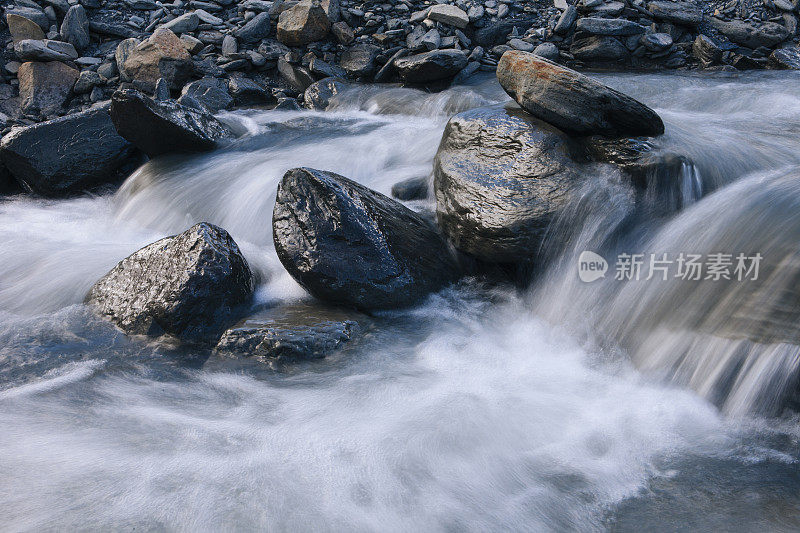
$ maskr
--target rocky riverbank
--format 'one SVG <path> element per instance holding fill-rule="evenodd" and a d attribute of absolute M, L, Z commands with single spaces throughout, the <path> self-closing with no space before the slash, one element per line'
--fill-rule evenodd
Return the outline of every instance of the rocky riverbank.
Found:
<path fill-rule="evenodd" d="M 170 3 L 152 0 L 17 0 L 4 5 L 0 36 L 0 131 L 6 134 L 12 126 L 23 126 L 87 109 L 92 104 L 108 100 L 116 89 L 131 87 L 168 98 L 213 111 L 238 106 L 292 106 L 305 103 L 304 92 L 314 81 L 330 77 L 368 82 L 396 82 L 436 89 L 480 71 L 494 71 L 501 54 L 510 49 L 528 51 L 574 68 L 798 68 L 800 61 L 796 46 L 798 1 L 794 0 L 738 0 L 709 2 L 654 0 L 540 0 L 521 2 L 502 0 L 440 2 L 401 0 L 379 3 L 344 0 L 242 0 L 176 0 Z"/>

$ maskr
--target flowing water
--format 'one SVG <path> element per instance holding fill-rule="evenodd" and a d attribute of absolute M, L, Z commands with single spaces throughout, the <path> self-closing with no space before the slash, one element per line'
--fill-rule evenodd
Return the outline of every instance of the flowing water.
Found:
<path fill-rule="evenodd" d="M 655 107 L 668 127 L 657 148 L 690 158 L 673 177 L 678 201 L 637 195 L 625 178 L 603 164 L 585 167 L 592 178 L 568 212 L 552 228 L 544 254 L 549 260 L 525 291 L 469 279 L 434 295 L 415 309 L 379 314 L 374 328 L 327 360 L 272 368 L 256 361 L 225 359 L 204 351 L 130 339 L 86 310 L 81 302 L 90 286 L 121 259 L 147 243 L 205 220 L 222 226 L 234 236 L 260 280 L 254 306 L 309 299 L 278 263 L 271 241 L 271 211 L 279 178 L 290 167 L 306 166 L 335 171 L 385 193 L 401 179 L 428 175 L 446 120 L 457 111 L 508 99 L 492 79 L 433 95 L 397 88 L 371 88 L 343 94 L 332 112 L 238 111 L 221 117 L 247 133 L 235 146 L 209 154 L 153 160 L 132 174 L 117 192 L 57 202 L 14 197 L 0 206 L 0 392 L 0 530 L 339 531 L 640 530 L 798 530 L 800 520 L 800 417 L 781 409 L 795 394 L 800 356 L 796 317 L 800 230 L 800 77 L 789 72 L 738 76 L 656 75 L 599 75 L 606 82 Z M 759 281 L 614 280 L 614 262 L 619 253 L 760 253 L 764 258 Z M 577 278 L 578 253 L 596 251 L 611 263 L 605 278 L 586 284 Z M 430 200 L 408 205 L 430 212 Z"/>

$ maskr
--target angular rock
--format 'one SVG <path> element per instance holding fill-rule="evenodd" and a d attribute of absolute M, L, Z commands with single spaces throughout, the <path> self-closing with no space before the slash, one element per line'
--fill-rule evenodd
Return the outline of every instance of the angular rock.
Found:
<path fill-rule="evenodd" d="M 313 295 L 322 300 L 366 310 L 402 307 L 414 304 L 427 294 L 437 290 L 458 277 L 459 270 L 444 241 L 429 222 L 398 202 L 336 174 L 307 168 L 297 168 L 287 172 L 279 185 L 273 219 L 273 235 L 279 259 L 292 276 Z"/>
<path fill-rule="evenodd" d="M 454 5 L 442 4 L 436 4 L 429 9 L 427 17 L 431 20 L 462 29 L 466 27 L 469 22 L 469 18 L 466 12 Z"/>
<path fill-rule="evenodd" d="M 91 41 L 89 33 L 89 20 L 83 5 L 74 5 L 69 8 L 63 20 L 60 30 L 60 35 L 63 40 L 73 45 L 77 51 L 81 51 L 85 49 L 90 45 Z"/>
<path fill-rule="evenodd" d="M 580 37 L 576 35 L 570 47 L 570 53 L 578 59 L 589 61 L 617 61 L 626 59 L 630 54 L 627 48 L 620 41 L 613 37 L 607 36 L 584 35 Z"/>
<path fill-rule="evenodd" d="M 712 38 L 704 34 L 699 34 L 693 42 L 692 51 L 693 55 L 700 63 L 704 67 L 708 67 L 719 63 L 722 59 L 723 51 Z"/>
<path fill-rule="evenodd" d="M 345 45 L 349 45 L 355 39 L 355 35 L 352 29 L 345 21 L 340 21 L 335 23 L 331 27 L 331 32 L 335 36 L 339 43 Z"/>
<path fill-rule="evenodd" d="M 235 106 L 255 106 L 273 104 L 276 100 L 272 93 L 251 79 L 241 76 L 233 76 L 228 81 L 228 89 L 234 100 Z"/>
<path fill-rule="evenodd" d="M 78 58 L 78 54 L 73 45 L 64 42 L 52 40 L 22 40 L 14 45 L 14 52 L 21 61 L 72 61 Z"/>
<path fill-rule="evenodd" d="M 575 160 L 580 150 L 566 134 L 533 118 L 512 104 L 505 106 L 501 104 L 472 110 L 452 116 L 446 128 L 434 162 L 434 188 L 439 226 L 456 248 L 488 263 L 523 263 L 533 258 L 538 251 L 548 227 L 569 201 L 572 193 L 581 182 L 581 172 Z"/>
<path fill-rule="evenodd" d="M 304 0 L 293 7 L 284 11 L 280 14 L 277 29 L 277 40 L 289 46 L 302 46 L 323 39 L 329 32 L 331 25 L 330 20 L 318 0 Z"/>
<path fill-rule="evenodd" d="M 223 354 L 248 357 L 252 356 L 275 361 L 310 359 L 322 358 L 333 353 L 354 337 L 361 329 L 358 321 L 367 322 L 368 318 L 350 310 L 324 307 L 320 305 L 295 304 L 281 306 L 263 311 L 242 321 L 224 333 L 217 344 L 216 351 Z"/>
<path fill-rule="evenodd" d="M 137 88 L 152 93 L 159 78 L 164 78 L 171 90 L 180 90 L 194 70 L 191 57 L 180 39 L 169 29 L 159 28 L 146 40 L 138 44 L 130 50 L 121 70 L 128 76 Z"/>
<path fill-rule="evenodd" d="M 648 4 L 648 9 L 654 18 L 684 26 L 695 27 L 699 25 L 703 19 L 703 13 L 700 6 L 687 2 L 679 2 L 653 1 Z"/>
<path fill-rule="evenodd" d="M 437 50 L 400 58 L 395 61 L 395 66 L 401 79 L 410 83 L 424 83 L 451 78 L 467 65 L 468 61 L 467 56 L 458 50 Z"/>
<path fill-rule="evenodd" d="M 23 40 L 41 40 L 45 39 L 45 34 L 40 26 L 33 21 L 23 16 L 12 13 L 8 13 L 6 19 L 12 38 L 13 43 L 15 44 Z"/>
<path fill-rule="evenodd" d="M 654 52 L 661 52 L 670 48 L 673 44 L 673 39 L 669 34 L 663 33 L 649 33 L 642 36 L 639 42 L 648 50 Z"/>
<path fill-rule="evenodd" d="M 308 87 L 316 80 L 308 70 L 301 66 L 294 66 L 282 58 L 278 59 L 278 71 L 284 81 L 293 89 L 299 92 L 303 92 Z"/>
<path fill-rule="evenodd" d="M 325 78 L 310 85 L 304 92 L 304 103 L 307 108 L 321 111 L 325 110 L 330 106 L 332 98 L 337 94 L 350 87 L 350 84 L 342 80 L 334 78 Z"/>
<path fill-rule="evenodd" d="M 800 49 L 795 46 L 774 50 L 769 57 L 769 63 L 772 68 L 787 70 L 800 70 Z"/>
<path fill-rule="evenodd" d="M 740 20 L 729 21 L 725 21 L 712 17 L 709 21 L 713 27 L 733 42 L 740 45 L 753 49 L 764 47 L 771 48 L 784 41 L 789 37 L 789 32 L 784 25 L 768 22 L 756 26 Z"/>
<path fill-rule="evenodd" d="M 527 31 L 535 23 L 535 19 L 526 17 L 517 19 L 499 21 L 495 23 L 488 25 L 475 32 L 475 43 L 484 47 L 490 47 L 501 42 L 505 42 L 508 35 L 515 30 L 521 34 Z"/>
<path fill-rule="evenodd" d="M 518 51 L 506 51 L 498 64 L 497 76 L 500 83 L 509 95 L 534 116 L 551 124 L 564 131 L 579 135 L 599 134 L 609 136 L 653 136 L 663 134 L 664 126 L 659 116 L 649 108 L 632 98 L 606 86 L 582 74 L 531 54 Z"/>
<path fill-rule="evenodd" d="M 268 36 L 270 29 L 270 18 L 268 13 L 262 12 L 254 17 L 235 32 L 236 37 L 245 43 L 257 43 Z"/>
<path fill-rule="evenodd" d="M 633 22 L 623 19 L 612 19 L 587 17 L 578 19 L 576 26 L 577 30 L 593 35 L 616 36 L 628 36 L 641 34 L 645 33 L 646 28 Z"/>
<path fill-rule="evenodd" d="M 5 8 L 6 19 L 8 23 L 8 15 L 15 15 L 30 20 L 40 27 L 40 29 L 45 31 L 49 29 L 50 22 L 46 14 L 42 10 L 31 7 L 29 7 L 18 5 L 13 6 L 9 5 L 9 6 Z"/>
<path fill-rule="evenodd" d="M 220 332 L 230 317 L 234 308 L 250 299 L 253 289 L 253 276 L 236 243 L 224 229 L 202 222 L 178 235 L 164 238 L 140 249 L 119 263 L 93 286 L 85 301 L 101 315 L 108 318 L 127 333 L 155 336 L 167 334 L 192 342 L 208 340 Z"/>
<path fill-rule="evenodd" d="M 225 109 L 229 109 L 233 104 L 233 97 L 229 94 L 227 80 L 216 78 L 204 78 L 187 84 L 182 90 L 181 97 L 177 100 L 180 104 L 206 112 L 215 113 Z"/>
<path fill-rule="evenodd" d="M 125 69 L 124 65 L 131 53 L 139 43 L 139 41 L 133 38 L 122 40 L 116 47 L 114 55 L 116 66 L 122 81 L 130 82 L 132 78 L 130 74 Z"/>
<path fill-rule="evenodd" d="M 171 31 L 176 35 L 195 31 L 198 27 L 200 22 L 198 15 L 196 13 L 190 12 L 179 16 L 161 26 L 163 28 Z"/>
<path fill-rule="evenodd" d="M 391 189 L 391 193 L 393 197 L 403 201 L 419 200 L 427 198 L 429 189 L 427 177 L 421 176 L 423 177 L 415 177 L 404 180 L 393 185 Z"/>
<path fill-rule="evenodd" d="M 63 63 L 57 62 L 26 62 L 21 65 L 18 72 L 19 86 L 19 94 L 22 101 L 21 106 L 25 113 L 49 115 L 61 109 L 69 96 L 74 85 L 79 75 L 79 71 Z"/>
<path fill-rule="evenodd" d="M 350 76 L 357 77 L 361 77 L 368 76 L 374 73 L 376 66 L 375 61 L 380 52 L 380 48 L 376 46 L 362 43 L 354 45 L 343 52 L 340 61 L 340 65 Z"/>
<path fill-rule="evenodd" d="M 571 29 L 576 20 L 578 15 L 577 8 L 573 5 L 568 5 L 560 17 L 553 31 L 559 35 L 564 35 Z"/>
<path fill-rule="evenodd" d="M 17 128 L 3 138 L 0 148 L 0 158 L 24 189 L 35 194 L 50 197 L 59 197 L 73 195 L 106 183 L 114 183 L 121 177 L 119 171 L 130 162 L 135 148 L 117 133 L 108 114 L 108 105 L 22 128 Z"/>
<path fill-rule="evenodd" d="M 76 94 L 84 94 L 88 93 L 96 86 L 101 85 L 103 81 L 99 74 L 93 71 L 86 70 L 81 72 L 73 88 L 73 92 Z"/>
<path fill-rule="evenodd" d="M 158 103 L 132 88 L 115 92 L 113 96 L 110 112 L 112 120 L 119 134 L 151 157 L 163 154 L 208 151 L 217 147 L 220 141 L 230 138 L 232 134 L 229 128 L 209 114 L 182 105 L 170 100 Z"/>

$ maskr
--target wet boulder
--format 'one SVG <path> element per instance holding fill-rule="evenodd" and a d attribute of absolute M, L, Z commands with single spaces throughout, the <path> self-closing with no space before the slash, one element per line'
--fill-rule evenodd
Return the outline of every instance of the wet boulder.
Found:
<path fill-rule="evenodd" d="M 124 63 L 120 71 L 133 82 L 136 87 L 150 93 L 154 91 L 156 82 L 162 77 L 166 82 L 171 90 L 180 90 L 194 70 L 191 56 L 181 40 L 171 30 L 164 28 L 159 28 L 149 38 L 129 49 L 130 45 L 126 45 Z"/>
<path fill-rule="evenodd" d="M 243 320 L 223 333 L 216 347 L 217 352 L 226 355 L 246 357 L 254 357 L 270 361 L 285 361 L 323 358 L 335 352 L 360 332 L 362 328 L 360 322 L 366 323 L 369 318 L 354 311 L 328 307 L 317 304 L 293 304 L 283 305 L 260 312 Z"/>
<path fill-rule="evenodd" d="M 719 63 L 722 59 L 723 50 L 712 38 L 704 34 L 699 34 L 693 43 L 692 50 L 693 55 L 703 67 L 708 67 Z"/>
<path fill-rule="evenodd" d="M 331 22 L 325 10 L 318 0 L 304 0 L 294 6 L 280 13 L 276 33 L 278 41 L 289 46 L 304 46 L 312 42 L 318 41 L 326 37 L 331 27 Z"/>
<path fill-rule="evenodd" d="M 220 142 L 232 137 L 233 133 L 228 127 L 208 113 L 182 105 L 172 100 L 156 101 L 133 89 L 115 91 L 113 96 L 110 111 L 112 121 L 119 134 L 151 157 L 168 153 L 195 152 L 208 151 L 217 147 Z"/>
<path fill-rule="evenodd" d="M 546 230 L 569 200 L 575 188 L 582 181 L 579 166 L 581 148 L 567 135 L 547 124 L 535 119 L 513 104 L 501 104 L 471 110 L 452 116 L 446 127 L 434 163 L 434 189 L 439 226 L 456 248 L 488 263 L 523 263 L 533 258 L 542 243 Z"/>
<path fill-rule="evenodd" d="M 340 65 L 350 76 L 357 77 L 367 76 L 373 73 L 376 68 L 376 59 L 380 52 L 380 48 L 373 45 L 361 43 L 352 46 L 343 52 L 340 61 Z"/>
<path fill-rule="evenodd" d="M 800 49 L 796 46 L 792 46 L 790 47 L 774 50 L 769 57 L 769 65 L 773 68 L 783 70 L 800 70 Z"/>
<path fill-rule="evenodd" d="M 177 100 L 180 104 L 197 109 L 202 111 L 214 113 L 225 109 L 229 109 L 234 103 L 234 98 L 230 95 L 227 80 L 216 78 L 204 78 L 187 84 L 182 90 L 181 97 Z"/>
<path fill-rule="evenodd" d="M 134 146 L 117 133 L 108 114 L 108 104 L 85 111 L 22 128 L 15 129 L 3 138 L 0 148 L 0 159 L 25 190 L 42 196 L 57 197 L 77 194 L 100 185 L 117 181 L 134 156 Z"/>
<path fill-rule="evenodd" d="M 429 221 L 396 201 L 337 174 L 306 168 L 296 168 L 287 172 L 279 184 L 273 218 L 273 232 L 276 251 L 283 265 L 296 280 L 314 296 L 324 301 L 364 310 L 394 308 L 412 305 L 429 293 L 439 289 L 459 276 L 459 269 L 445 242 Z"/>
<path fill-rule="evenodd" d="M 511 50 L 504 53 L 498 65 L 497 76 L 500 83 L 507 93 L 532 115 L 566 132 L 578 135 L 635 136 L 656 136 L 664 133 L 664 124 L 654 111 L 632 98 L 575 71 L 529 53 Z"/>
<path fill-rule="evenodd" d="M 459 50 L 446 50 L 436 50 L 424 53 L 398 58 L 395 62 L 395 66 L 400 77 L 403 81 L 410 83 L 425 83 L 452 78 L 468 64 L 468 57 Z"/>
<path fill-rule="evenodd" d="M 428 178 L 425 176 L 419 176 L 406 179 L 393 185 L 391 189 L 391 193 L 393 197 L 403 201 L 421 200 L 427 198 L 429 190 Z"/>
<path fill-rule="evenodd" d="M 224 329 L 234 309 L 248 300 L 253 292 L 253 277 L 248 264 L 235 242 L 225 230 L 209 223 L 199 223 L 181 234 L 162 239 L 142 248 L 119 263 L 93 286 L 86 297 L 86 302 L 101 315 L 108 318 L 127 333 L 154 336 L 166 334 L 188 341 L 203 341 L 216 336 Z"/>
<path fill-rule="evenodd" d="M 327 109 L 331 103 L 331 101 L 336 95 L 350 87 L 351 85 L 342 80 L 334 78 L 325 78 L 312 84 L 305 90 L 304 97 L 304 103 L 307 108 L 321 111 Z"/>

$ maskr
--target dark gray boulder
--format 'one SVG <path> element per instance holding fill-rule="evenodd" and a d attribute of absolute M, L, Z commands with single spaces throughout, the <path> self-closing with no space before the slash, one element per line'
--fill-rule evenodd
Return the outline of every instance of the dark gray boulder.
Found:
<path fill-rule="evenodd" d="M 73 45 L 79 51 L 81 51 L 89 46 L 91 42 L 89 31 L 89 21 L 85 9 L 82 5 L 73 5 L 68 10 L 63 20 L 60 30 L 60 35 L 63 40 Z"/>
<path fill-rule="evenodd" d="M 424 176 L 420 176 L 407 179 L 397 183 L 392 186 L 391 193 L 393 197 L 403 201 L 419 200 L 427 198 L 429 190 L 428 178 Z"/>
<path fill-rule="evenodd" d="M 110 112 L 113 123 L 120 135 L 134 144 L 150 157 L 168 153 L 209 151 L 217 147 L 220 142 L 233 136 L 230 129 L 211 115 L 182 105 L 174 101 L 154 101 L 140 92 L 132 89 L 116 91 L 113 96 Z"/>
<path fill-rule="evenodd" d="M 475 32 L 474 39 L 477 44 L 484 47 L 491 47 L 501 42 L 506 43 L 508 35 L 516 29 L 519 35 L 525 33 L 537 21 L 533 18 L 529 17 L 523 17 L 519 18 L 503 20 L 487 25 Z"/>
<path fill-rule="evenodd" d="M 630 55 L 630 53 L 623 43 L 616 38 L 609 36 L 593 35 L 583 33 L 576 34 L 570 47 L 570 53 L 577 59 L 585 61 L 611 61 L 615 62 L 627 59 Z"/>
<path fill-rule="evenodd" d="M 613 19 L 603 18 L 587 17 L 578 19 L 576 26 L 577 30 L 593 35 L 616 36 L 628 36 L 641 34 L 645 34 L 646 28 L 633 22 L 623 19 Z"/>
<path fill-rule="evenodd" d="M 304 103 L 307 108 L 321 111 L 328 108 L 333 97 L 351 86 L 350 84 L 342 80 L 334 78 L 325 78 L 314 83 L 305 90 L 304 97 Z"/>
<path fill-rule="evenodd" d="M 359 333 L 362 328 L 359 322 L 368 322 L 368 317 L 351 310 L 332 308 L 317 304 L 294 304 L 283 305 L 260 312 L 243 320 L 223 333 L 216 347 L 217 352 L 226 355 L 258 358 L 270 361 L 286 361 L 322 358 L 332 354 Z"/>
<path fill-rule="evenodd" d="M 0 160 L 0 196 L 14 194 L 20 192 L 20 188 L 18 183 L 7 169 Z"/>
<path fill-rule="evenodd" d="M 380 48 L 369 44 L 356 44 L 343 52 L 339 62 L 341 67 L 346 71 L 348 75 L 355 77 L 362 77 L 371 75 L 376 70 L 377 66 L 375 62 L 380 52 Z"/>
<path fill-rule="evenodd" d="M 543 58 L 522 51 L 507 51 L 502 56 L 497 69 L 498 80 L 507 93 L 532 115 L 551 124 L 564 131 L 578 135 L 635 136 L 653 136 L 663 134 L 664 126 L 659 116 L 652 110 L 634 99 L 573 70 L 558 65 Z"/>
<path fill-rule="evenodd" d="M 439 50 L 398 58 L 395 62 L 395 66 L 401 79 L 406 82 L 413 83 L 425 83 L 452 78 L 468 64 L 468 57 L 459 50 Z"/>
<path fill-rule="evenodd" d="M 108 113 L 108 105 L 96 108 L 22 128 L 15 129 L 3 138 L 0 148 L 0 159 L 25 190 L 42 196 L 55 197 L 74 195 L 101 185 L 117 181 L 128 165 L 134 161 L 134 146 L 117 133 Z"/>
<path fill-rule="evenodd" d="M 719 63 L 722 59 L 723 50 L 712 38 L 704 34 L 699 34 L 693 43 L 692 50 L 693 55 L 702 66 L 707 68 L 708 67 Z"/>
<path fill-rule="evenodd" d="M 781 24 L 770 22 L 763 23 L 756 25 L 739 20 L 725 21 L 713 17 L 708 20 L 713 27 L 733 42 L 742 46 L 753 49 L 764 47 L 771 48 L 786 40 L 789 36 L 789 32 L 787 28 Z"/>
<path fill-rule="evenodd" d="M 234 101 L 228 90 L 228 84 L 226 80 L 217 78 L 204 78 L 187 84 L 182 90 L 181 97 L 177 100 L 180 104 L 197 109 L 202 111 L 214 113 L 231 107 Z"/>
<path fill-rule="evenodd" d="M 334 173 L 305 168 L 288 170 L 279 185 L 273 217 L 273 236 L 278 257 L 292 276 L 313 295 L 321 300 L 365 310 L 403 307 L 413 304 L 429 293 L 439 289 L 459 276 L 459 269 L 444 240 L 426 219 L 394 200 Z"/>
<path fill-rule="evenodd" d="M 203 341 L 217 336 L 226 325 L 235 307 L 247 301 L 253 293 L 253 276 L 236 243 L 224 229 L 207 223 L 199 223 L 181 234 L 165 238 L 144 247 L 120 262 L 93 286 L 85 300 L 101 315 L 107 317 L 127 333 L 155 336 L 166 334 L 188 341 Z"/>
<path fill-rule="evenodd" d="M 689 27 L 696 27 L 703 21 L 703 15 L 702 8 L 696 4 L 688 2 L 676 2 L 659 0 L 648 3 L 648 9 L 655 19 Z"/>
<path fill-rule="evenodd" d="M 434 163 L 434 188 L 439 226 L 456 248 L 488 263 L 523 263 L 534 257 L 541 244 L 547 228 L 571 198 L 574 188 L 581 183 L 581 175 L 576 160 L 580 160 L 581 148 L 562 132 L 535 119 L 513 104 L 501 104 L 467 111 L 453 116 L 446 126 Z"/>
<path fill-rule="evenodd" d="M 270 18 L 268 13 L 262 12 L 257 15 L 240 28 L 235 31 L 235 36 L 244 43 L 257 43 L 268 36 L 270 29 Z"/>
<path fill-rule="evenodd" d="M 774 50 L 769 57 L 769 64 L 772 68 L 784 70 L 800 70 L 800 49 L 796 46 L 792 46 L 790 47 Z"/>
<path fill-rule="evenodd" d="M 235 106 L 261 106 L 275 103 L 276 99 L 269 90 L 252 80 L 243 76 L 233 76 L 228 81 L 228 90 L 233 98 Z"/>

